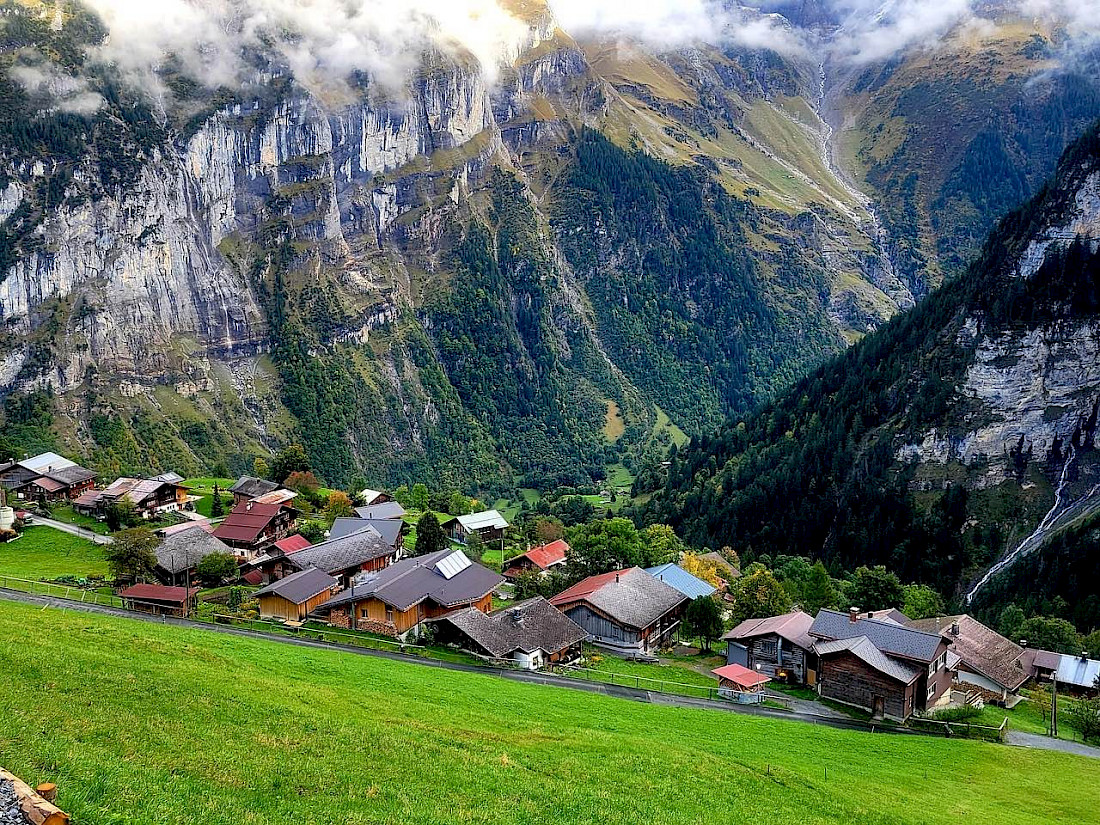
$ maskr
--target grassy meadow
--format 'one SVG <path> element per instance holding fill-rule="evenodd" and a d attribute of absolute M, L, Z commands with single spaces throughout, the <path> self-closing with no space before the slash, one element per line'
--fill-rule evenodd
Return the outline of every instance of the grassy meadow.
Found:
<path fill-rule="evenodd" d="M 85 539 L 44 526 L 34 526 L 26 529 L 22 537 L 14 541 L 0 545 L 0 575 L 31 580 L 51 580 L 64 576 L 86 577 L 108 575 L 108 566 L 103 553 L 103 548 Z"/>
<path fill-rule="evenodd" d="M 848 825 L 989 825 L 1092 821 L 1100 804 L 1100 760 L 972 742 L 856 733 L 718 712 L 661 707 L 330 651 L 301 649 L 271 642 L 0 602 L 0 763 L 32 783 L 51 780 L 60 786 L 59 803 L 83 825 L 170 823 L 178 825 L 424 823 L 728 823 L 844 823 Z"/>

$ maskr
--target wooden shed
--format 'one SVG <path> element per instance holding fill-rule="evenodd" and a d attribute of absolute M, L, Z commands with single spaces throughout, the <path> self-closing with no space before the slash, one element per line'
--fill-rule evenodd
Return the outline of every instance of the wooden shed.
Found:
<path fill-rule="evenodd" d="M 331 576 L 315 568 L 309 568 L 279 580 L 258 591 L 256 595 L 259 602 L 261 618 L 288 621 L 303 621 L 310 612 L 325 603 L 339 588 L 339 582 Z"/>

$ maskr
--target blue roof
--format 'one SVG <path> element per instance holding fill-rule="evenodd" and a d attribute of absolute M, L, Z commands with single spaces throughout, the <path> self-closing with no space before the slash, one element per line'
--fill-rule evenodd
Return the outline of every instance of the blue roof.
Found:
<path fill-rule="evenodd" d="M 696 577 L 677 565 L 672 563 L 650 568 L 645 571 L 652 576 L 676 589 L 686 596 L 693 599 L 702 596 L 710 596 L 716 592 L 716 588 L 704 581 Z"/>

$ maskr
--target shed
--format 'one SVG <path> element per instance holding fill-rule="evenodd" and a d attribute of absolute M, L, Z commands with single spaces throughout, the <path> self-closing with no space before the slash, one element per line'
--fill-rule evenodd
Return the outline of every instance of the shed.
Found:
<path fill-rule="evenodd" d="M 289 621 L 303 621 L 310 612 L 326 602 L 339 588 L 339 581 L 320 570 L 312 567 L 286 577 L 265 587 L 255 594 L 259 601 L 261 618 Z"/>
<path fill-rule="evenodd" d="M 728 664 L 711 671 L 719 680 L 719 694 L 725 698 L 734 699 L 742 703 L 754 703 L 763 701 L 764 695 L 764 687 L 771 679 L 767 676 L 737 664 Z"/>
<path fill-rule="evenodd" d="M 117 593 L 128 609 L 158 615 L 185 616 L 194 605 L 199 589 L 151 584 L 136 584 Z"/>

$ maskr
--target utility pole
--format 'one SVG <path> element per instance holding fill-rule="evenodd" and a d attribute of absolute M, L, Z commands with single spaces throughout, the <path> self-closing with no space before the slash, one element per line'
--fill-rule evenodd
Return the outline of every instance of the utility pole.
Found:
<path fill-rule="evenodd" d="M 1050 735 L 1056 739 L 1058 736 L 1058 705 L 1057 672 L 1053 672 L 1051 677 L 1052 681 L 1051 731 Z"/>

